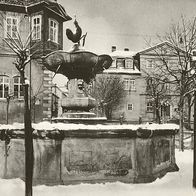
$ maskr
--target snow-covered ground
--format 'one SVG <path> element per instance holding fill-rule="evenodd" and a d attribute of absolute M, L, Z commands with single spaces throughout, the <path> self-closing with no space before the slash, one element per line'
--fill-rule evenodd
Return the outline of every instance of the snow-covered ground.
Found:
<path fill-rule="evenodd" d="M 179 166 L 180 170 L 179 172 L 169 173 L 161 179 L 157 179 L 155 182 L 147 184 L 126 184 L 118 182 L 114 183 L 98 184 L 83 184 L 79 185 L 59 186 L 52 186 L 52 187 L 41 185 L 43 186 L 37 186 L 33 187 L 34 196 L 131 196 L 129 195 L 138 196 L 196 196 L 196 189 L 192 188 L 193 159 L 193 150 L 187 150 L 184 152 L 180 152 L 176 149 L 176 160 L 178 166 Z M 0 179 L 0 196 L 20 196 L 24 195 L 24 183 L 21 179 L 16 179 L 10 180 Z"/>

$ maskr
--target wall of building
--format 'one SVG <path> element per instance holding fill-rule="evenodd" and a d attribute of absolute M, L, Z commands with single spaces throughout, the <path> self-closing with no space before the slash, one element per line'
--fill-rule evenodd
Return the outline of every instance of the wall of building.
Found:
<path fill-rule="evenodd" d="M 112 75 L 117 75 L 125 82 L 126 79 L 131 79 L 135 80 L 135 84 L 136 90 L 125 90 L 125 95 L 120 104 L 116 109 L 115 107 L 112 114 L 112 118 L 119 121 L 120 116 L 123 115 L 124 119 L 127 123 L 132 123 L 151 122 L 155 120 L 155 109 L 151 110 L 147 110 L 147 104 L 152 98 L 147 91 L 147 83 L 146 78 L 147 74 L 153 75 L 156 70 L 155 68 L 155 64 L 161 65 L 162 61 L 158 57 L 154 49 L 148 49 L 144 52 L 135 53 L 128 51 L 115 51 L 110 54 L 113 59 L 112 65 L 106 73 Z M 162 121 L 165 122 L 169 120 L 178 118 L 177 108 L 178 98 L 178 94 L 174 89 L 177 87 L 171 84 L 167 93 L 168 97 L 168 101 L 170 106 L 170 115 L 166 117 L 163 113 L 163 109 L 162 107 L 162 113 L 160 108 L 160 113 L 162 116 Z M 123 60 L 129 59 L 133 59 L 133 70 L 117 66 L 117 60 L 119 59 Z M 172 66 L 176 66 L 178 62 L 177 58 L 172 52 L 171 47 L 170 47 L 165 57 L 169 62 Z M 154 67 L 150 68 L 147 67 L 148 61 L 152 61 Z M 133 110 L 128 110 L 128 104 L 133 104 Z M 163 49 L 167 49 L 168 45 L 167 44 L 163 44 L 160 46 L 165 48 Z M 136 70 L 139 70 L 138 74 L 134 74 Z M 170 79 L 168 76 L 168 80 Z"/>
<path fill-rule="evenodd" d="M 142 81 L 141 80 L 141 76 L 139 75 L 133 75 L 121 74 L 120 76 L 122 80 L 127 79 L 133 79 L 135 80 L 135 84 L 136 90 L 125 90 L 125 95 L 122 100 L 120 105 L 112 112 L 112 118 L 118 120 L 120 117 L 120 115 L 123 115 L 125 121 L 134 123 L 138 123 L 139 121 L 139 116 L 140 118 L 142 108 L 140 100 L 141 89 L 143 85 Z M 128 104 L 133 104 L 133 109 L 131 110 L 128 109 Z"/>
<path fill-rule="evenodd" d="M 20 9 L 18 12 L 6 11 L 1 11 L 0 7 L 0 23 L 4 26 L 0 26 L 0 75 L 7 75 L 9 78 L 9 87 L 10 85 L 9 94 L 12 95 L 14 90 L 13 77 L 20 74 L 13 63 L 17 56 L 13 54 L 14 52 L 7 45 L 3 40 L 6 36 L 5 37 L 6 21 L 6 16 L 10 16 L 17 17 L 18 21 L 18 32 L 24 45 L 30 32 L 32 27 L 32 17 L 37 15 L 41 15 L 42 26 L 41 27 L 41 39 L 34 41 L 32 38 L 31 43 L 33 47 L 30 52 L 34 55 L 31 64 L 26 64 L 25 74 L 28 80 L 30 80 L 30 86 L 29 96 L 31 96 L 31 100 L 32 118 L 33 122 L 39 122 L 45 119 L 51 118 L 52 92 L 52 73 L 44 68 L 40 57 L 45 54 L 46 54 L 55 50 L 59 50 L 63 48 L 63 21 L 71 19 L 67 15 L 67 19 L 63 18 L 43 6 L 39 6 L 34 9 L 36 10 L 31 9 L 30 14 L 22 13 Z M 23 122 L 24 102 L 22 97 L 18 98 L 14 97 L 11 97 L 8 108 L 8 102 L 6 98 L 0 98 L 0 123 L 7 123 L 7 115 L 9 120 L 8 123 L 19 122 Z M 56 20 L 59 26 L 58 31 L 58 43 L 55 43 L 49 40 L 49 18 Z M 13 7 L 13 11 L 18 11 L 16 10 Z M 6 6 L 2 9 L 6 10 Z M 17 5 L 17 2 L 13 3 Z M 18 43 L 18 40 L 15 41 Z"/>
<path fill-rule="evenodd" d="M 44 81 L 45 79 L 47 82 L 51 80 L 48 76 L 44 76 L 42 65 L 38 62 L 39 61 L 34 60 L 31 63 L 31 94 L 32 98 L 35 97 L 38 104 L 35 104 L 35 109 L 33 104 L 32 106 L 33 110 L 32 112 L 36 114 L 36 121 L 41 121 L 42 118 L 44 118 L 43 110 L 45 109 L 43 104 L 44 96 L 48 97 L 48 94 L 52 93 L 46 90 L 49 88 Z M 14 88 L 13 77 L 15 76 L 19 76 L 19 72 L 18 71 L 13 63 L 15 59 L 15 56 L 8 56 L 0 55 L 0 69 L 1 67 L 0 75 L 7 75 L 9 78 L 9 95 L 13 96 Z M 24 102 L 23 97 L 18 98 L 14 97 L 11 97 L 9 103 L 9 111 L 8 113 L 9 123 L 18 122 L 23 122 L 23 117 L 24 107 L 23 109 Z M 7 107 L 8 102 L 6 98 L 0 98 L 0 123 L 6 123 Z M 25 74 L 27 79 L 30 80 L 30 64 L 27 64 L 26 67 Z M 47 95 L 46 92 L 47 91 Z"/>
<path fill-rule="evenodd" d="M 146 90 L 147 85 L 145 77 L 147 76 L 145 75 L 151 75 L 155 74 L 156 70 L 156 65 L 160 65 L 163 63 L 162 62 L 158 56 L 151 51 L 151 53 L 147 54 L 140 55 L 140 64 L 142 79 L 143 80 L 145 85 L 143 87 L 141 90 L 141 100 L 142 98 L 141 104 L 143 104 L 146 106 L 141 108 L 143 108 L 142 114 L 144 121 L 153 121 L 155 117 L 155 116 L 154 112 L 147 112 L 146 110 L 147 104 L 147 100 L 149 97 Z M 162 120 L 169 121 L 167 120 L 178 118 L 177 107 L 178 109 L 177 103 L 178 105 L 178 95 L 176 91 L 175 90 L 176 86 L 170 84 L 169 87 L 170 88 L 167 93 L 168 97 L 168 101 L 170 105 L 170 116 L 165 117 L 165 120 L 163 116 L 162 115 Z M 171 66 L 173 66 L 177 65 L 178 61 L 177 57 L 168 54 L 165 58 L 167 58 L 169 64 L 172 61 Z M 147 68 L 147 65 L 149 60 L 152 60 L 154 64 L 152 68 Z M 160 70 L 157 69 L 157 73 L 159 73 Z M 168 80 L 170 79 L 168 76 Z M 161 110 L 160 113 L 161 115 Z"/>

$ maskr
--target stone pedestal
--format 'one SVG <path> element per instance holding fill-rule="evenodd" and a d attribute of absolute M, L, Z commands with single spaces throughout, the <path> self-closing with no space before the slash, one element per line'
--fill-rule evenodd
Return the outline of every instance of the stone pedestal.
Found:
<path fill-rule="evenodd" d="M 94 98 L 90 97 L 67 97 L 62 100 L 62 107 L 67 110 L 69 111 L 70 110 L 75 111 L 73 112 L 77 111 L 81 112 L 82 111 L 87 112 L 91 109 L 94 108 L 95 104 L 96 103 Z"/>
<path fill-rule="evenodd" d="M 68 97 L 64 98 L 62 101 L 62 107 L 64 111 L 66 110 L 66 112 L 63 113 L 62 117 L 65 118 L 73 119 L 78 118 L 76 119 L 87 118 L 94 118 L 96 115 L 94 113 L 90 112 L 90 109 L 94 108 L 96 103 L 95 99 L 89 96 L 88 95 L 87 91 L 84 86 L 84 81 L 81 79 L 70 79 L 68 83 Z"/>

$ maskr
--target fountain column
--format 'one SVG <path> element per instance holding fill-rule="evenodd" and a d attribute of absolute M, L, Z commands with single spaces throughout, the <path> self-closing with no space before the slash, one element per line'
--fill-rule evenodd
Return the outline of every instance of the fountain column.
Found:
<path fill-rule="evenodd" d="M 94 108 L 96 104 L 96 103 L 95 99 L 91 97 L 85 92 L 84 81 L 81 79 L 73 78 L 75 79 L 70 79 L 68 82 L 68 97 L 64 98 L 62 101 L 62 103 L 63 111 L 67 111 L 63 113 L 63 117 L 72 118 L 88 118 L 95 117 L 95 114 L 91 112 L 90 113 L 90 109 Z"/>

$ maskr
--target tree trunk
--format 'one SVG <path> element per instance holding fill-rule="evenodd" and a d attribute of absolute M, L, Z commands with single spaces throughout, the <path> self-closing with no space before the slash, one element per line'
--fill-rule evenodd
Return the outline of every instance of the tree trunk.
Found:
<path fill-rule="evenodd" d="M 10 102 L 9 97 L 5 98 L 7 99 L 6 112 L 6 124 L 9 124 L 9 100 Z"/>
<path fill-rule="evenodd" d="M 25 84 L 25 81 L 24 72 L 21 72 L 21 78 L 23 85 L 24 104 L 24 122 L 25 140 L 25 196 L 32 196 L 32 190 L 33 172 L 33 166 L 34 162 L 33 151 L 33 145 L 32 128 L 31 119 L 31 115 L 29 107 L 28 87 L 28 84 Z"/>
<path fill-rule="evenodd" d="M 191 128 L 191 110 L 192 106 L 191 103 L 192 97 L 190 96 L 188 96 L 188 114 L 187 125 L 190 130 Z"/>
<path fill-rule="evenodd" d="M 106 106 L 105 109 L 105 114 L 107 119 L 110 120 L 112 119 L 112 109 L 108 106 Z"/>
<path fill-rule="evenodd" d="M 159 125 L 161 122 L 160 117 L 159 108 L 156 108 L 156 121 Z"/>
<path fill-rule="evenodd" d="M 180 109 L 179 113 L 180 111 L 179 116 L 179 149 L 182 151 L 184 151 L 184 137 L 183 124 L 184 126 L 183 119 L 184 115 L 183 111 L 184 113 L 183 106 L 181 105 Z"/>
<path fill-rule="evenodd" d="M 157 94 L 155 101 L 155 113 L 156 121 L 159 125 L 161 122 L 159 109 L 159 98 Z"/>

